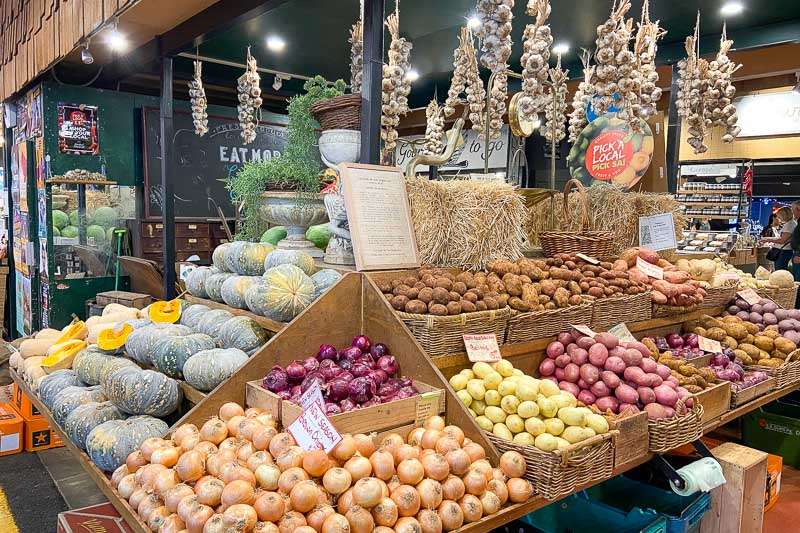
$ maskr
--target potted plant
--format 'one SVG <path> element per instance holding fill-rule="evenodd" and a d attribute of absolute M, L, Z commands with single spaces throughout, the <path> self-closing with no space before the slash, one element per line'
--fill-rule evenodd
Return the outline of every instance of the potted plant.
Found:
<path fill-rule="evenodd" d="M 314 103 L 344 94 L 345 84 L 341 79 L 330 85 L 321 75 L 304 83 L 305 93 L 292 98 L 288 105 L 287 145 L 283 154 L 271 159 L 248 162 L 227 181 L 234 202 L 244 206 L 244 222 L 238 236 L 256 241 L 264 230 L 263 221 L 286 227 L 287 237 L 279 243 L 278 248 L 302 250 L 316 257 L 321 257 L 323 253 L 304 237 L 308 226 L 319 224 L 326 220 L 326 212 L 320 192 L 325 183 L 319 178 L 322 169 L 316 144 L 317 140 L 316 130 L 319 126 L 309 110 Z"/>

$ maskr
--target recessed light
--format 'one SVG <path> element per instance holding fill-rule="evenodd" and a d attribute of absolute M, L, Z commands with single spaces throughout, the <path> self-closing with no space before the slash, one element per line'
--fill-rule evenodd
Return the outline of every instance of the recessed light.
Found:
<path fill-rule="evenodd" d="M 744 5 L 739 2 L 727 2 L 721 7 L 720 12 L 723 16 L 732 16 L 740 14 L 744 11 Z"/>
<path fill-rule="evenodd" d="M 411 82 L 417 81 L 419 79 L 420 75 L 415 69 L 410 69 L 406 74 L 406 79 Z"/>
<path fill-rule="evenodd" d="M 569 44 L 567 43 L 558 43 L 553 46 L 552 51 L 554 53 L 559 55 L 563 55 L 569 52 L 570 48 Z"/>
<path fill-rule="evenodd" d="M 470 17 L 469 16 L 467 23 L 467 24 L 469 28 L 474 30 L 479 28 L 482 24 L 480 18 L 474 15 Z"/>
<path fill-rule="evenodd" d="M 115 27 L 111 32 L 108 37 L 107 41 L 109 46 L 113 50 L 118 51 L 122 51 L 126 49 L 128 45 L 128 42 L 125 36 Z"/>
<path fill-rule="evenodd" d="M 268 49 L 273 51 L 278 52 L 282 51 L 286 46 L 286 42 L 282 38 L 278 36 L 271 36 L 267 38 L 266 44 Z"/>

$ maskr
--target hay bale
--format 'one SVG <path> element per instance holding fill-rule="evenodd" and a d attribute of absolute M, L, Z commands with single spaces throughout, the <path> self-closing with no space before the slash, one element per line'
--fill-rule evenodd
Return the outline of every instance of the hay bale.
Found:
<path fill-rule="evenodd" d="M 490 260 L 502 258 L 516 259 L 520 257 L 524 237 L 523 224 L 525 217 L 524 201 L 510 184 L 464 180 L 432 181 L 425 178 L 409 178 L 406 183 L 411 206 L 411 214 L 422 263 L 446 267 L 484 268 Z"/>
<path fill-rule="evenodd" d="M 638 245 L 638 217 L 672 212 L 675 223 L 676 239 L 681 239 L 683 230 L 687 224 L 687 219 L 680 208 L 680 204 L 671 195 L 664 193 L 630 192 L 612 185 L 597 183 L 587 188 L 591 229 L 611 231 L 614 235 L 614 253 L 618 254 L 627 248 Z M 552 206 L 550 201 L 543 201 L 531 207 L 528 211 L 525 222 L 525 232 L 531 244 L 539 246 L 538 232 L 550 229 L 571 230 L 580 231 L 580 210 L 578 193 L 573 191 L 569 196 L 567 213 L 563 212 L 563 193 L 556 194 Z M 550 221 L 552 216 L 555 221 L 555 228 Z"/>

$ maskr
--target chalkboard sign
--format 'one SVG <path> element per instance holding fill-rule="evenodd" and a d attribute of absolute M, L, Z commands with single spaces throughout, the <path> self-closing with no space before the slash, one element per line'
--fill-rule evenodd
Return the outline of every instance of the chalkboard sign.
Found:
<path fill-rule="evenodd" d="M 175 151 L 175 169 L 171 174 L 175 181 L 174 190 L 175 216 L 181 218 L 218 218 L 217 205 L 221 208 L 226 217 L 234 217 L 234 210 L 226 184 L 227 177 L 236 173 L 246 162 L 275 157 L 283 152 L 287 141 L 285 126 L 261 122 L 258 127 L 256 139 L 248 145 L 243 144 L 238 121 L 233 118 L 211 115 L 207 116 L 209 131 L 202 137 L 195 134 L 190 112 L 175 111 L 173 115 L 174 127 L 173 147 Z M 159 108 L 145 108 L 143 113 L 145 204 L 145 217 L 161 217 L 163 202 L 163 189 L 161 185 L 161 157 Z"/>

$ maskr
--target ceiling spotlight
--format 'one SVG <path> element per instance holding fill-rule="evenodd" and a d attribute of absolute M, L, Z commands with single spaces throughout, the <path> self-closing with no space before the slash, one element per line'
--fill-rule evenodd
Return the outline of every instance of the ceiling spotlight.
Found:
<path fill-rule="evenodd" d="M 414 69 L 410 69 L 406 74 L 405 78 L 410 82 L 413 82 L 418 80 L 420 76 L 420 74 Z"/>
<path fill-rule="evenodd" d="M 94 63 L 94 58 L 89 48 L 89 42 L 87 41 L 84 45 L 82 49 L 80 54 L 82 63 L 88 65 Z"/>
<path fill-rule="evenodd" d="M 286 42 L 282 38 L 278 36 L 271 36 L 267 38 L 266 44 L 268 49 L 275 52 L 279 52 L 283 50 L 286 46 Z"/>
<path fill-rule="evenodd" d="M 732 16 L 740 14 L 744 11 L 744 5 L 739 2 L 727 2 L 721 7 L 720 12 L 723 16 Z"/>
<path fill-rule="evenodd" d="M 793 92 L 800 94 L 800 71 L 795 73 L 797 82 L 796 85 L 792 88 Z"/>
<path fill-rule="evenodd" d="M 126 37 L 119 31 L 118 26 L 118 22 L 115 22 L 108 36 L 107 40 L 108 44 L 112 50 L 118 51 L 122 51 L 127 48 L 128 44 Z"/>
<path fill-rule="evenodd" d="M 570 48 L 569 44 L 567 43 L 559 43 L 555 45 L 554 45 L 552 49 L 552 52 L 558 55 L 563 55 L 569 52 Z"/>
<path fill-rule="evenodd" d="M 468 27 L 473 30 L 475 30 L 479 28 L 482 24 L 480 18 L 474 15 L 468 18 L 467 23 Z"/>

